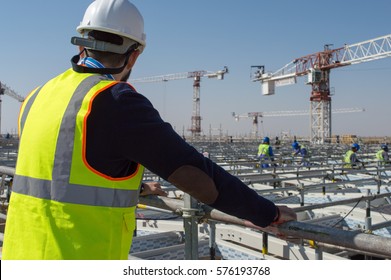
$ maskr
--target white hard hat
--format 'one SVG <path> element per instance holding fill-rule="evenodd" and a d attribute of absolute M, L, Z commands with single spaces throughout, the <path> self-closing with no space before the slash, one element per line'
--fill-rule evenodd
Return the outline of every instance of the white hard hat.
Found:
<path fill-rule="evenodd" d="M 117 53 L 125 53 L 130 46 L 136 42 L 140 44 L 139 49 L 141 53 L 146 45 L 146 36 L 144 32 L 144 20 L 138 9 L 131 3 L 126 0 L 96 0 L 90 4 L 85 13 L 82 21 L 76 29 L 79 33 L 85 35 L 91 30 L 101 31 L 118 35 L 125 39 L 122 48 L 120 46 L 113 44 L 100 42 L 92 44 L 84 44 L 82 40 L 71 42 L 78 45 L 83 45 L 90 48 L 103 51 L 109 51 Z"/>

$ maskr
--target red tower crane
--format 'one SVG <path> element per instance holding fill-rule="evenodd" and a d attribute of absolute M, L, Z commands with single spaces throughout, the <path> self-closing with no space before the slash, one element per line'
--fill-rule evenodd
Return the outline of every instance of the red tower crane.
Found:
<path fill-rule="evenodd" d="M 331 106 L 330 83 L 330 69 L 351 65 L 383 58 L 391 56 L 391 34 L 354 44 L 348 45 L 335 49 L 330 49 L 330 45 L 325 45 L 323 51 L 297 58 L 280 69 L 273 73 L 265 73 L 264 66 L 251 66 L 256 69 L 252 75 L 252 81 L 259 81 L 262 85 L 263 95 L 271 95 L 275 93 L 275 87 L 297 83 L 295 78 L 307 75 L 307 84 L 311 85 L 312 89 L 310 99 L 310 116 L 311 120 L 310 125 L 310 141 L 313 143 L 323 143 L 327 141 L 331 138 Z"/>
<path fill-rule="evenodd" d="M 224 80 L 224 75 L 228 73 L 228 67 L 225 66 L 222 70 L 216 71 L 214 72 L 202 70 L 181 73 L 171 74 L 141 78 L 131 79 L 129 83 L 135 83 L 162 82 L 166 82 L 172 80 L 191 78 L 193 79 L 193 113 L 191 119 L 191 128 L 190 130 L 194 139 L 200 136 L 201 130 L 200 102 L 200 87 L 201 77 L 216 78 L 220 80 Z"/>

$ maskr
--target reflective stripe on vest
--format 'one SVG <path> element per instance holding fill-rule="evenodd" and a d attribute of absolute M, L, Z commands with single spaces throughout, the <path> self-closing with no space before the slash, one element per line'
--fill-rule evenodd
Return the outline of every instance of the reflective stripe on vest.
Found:
<path fill-rule="evenodd" d="M 111 94 L 105 90 L 119 83 L 107 79 L 99 75 L 77 73 L 69 69 L 30 94 L 22 105 L 19 117 L 19 127 L 20 139 L 16 169 L 13 184 L 13 189 L 7 214 L 7 221 L 4 236 L 2 259 L 127 259 L 135 228 L 135 217 L 140 185 L 144 168 L 139 164 L 134 173 L 122 178 L 112 178 L 93 169 L 86 160 L 86 137 L 88 116 L 93 107 L 95 98 L 101 94 Z"/>
<path fill-rule="evenodd" d="M 19 117 L 19 138 L 21 137 L 21 133 L 23 129 L 27 117 L 27 113 L 30 109 L 35 99 L 41 88 L 40 86 L 39 88 L 31 92 L 26 98 L 22 105 L 22 106 Z"/>
<path fill-rule="evenodd" d="M 94 206 L 117 207 L 131 207 L 137 205 L 139 190 L 131 190 L 113 189 L 98 187 L 87 187 L 83 185 L 67 184 L 32 178 L 21 176 L 15 176 L 13 183 L 15 185 L 14 192 L 31 196 L 42 199 L 46 199 L 66 203 L 80 204 Z"/>
<path fill-rule="evenodd" d="M 54 160 L 52 174 L 52 180 L 48 180 L 40 178 L 34 178 L 30 176 L 24 176 L 23 171 L 17 168 L 14 180 L 14 186 L 13 191 L 17 193 L 26 194 L 37 198 L 54 200 L 59 202 L 81 204 L 93 206 L 120 207 L 133 207 L 137 205 L 138 199 L 138 186 L 127 187 L 131 184 L 125 182 L 127 178 L 123 178 L 125 187 L 121 187 L 121 182 L 116 183 L 117 187 L 103 187 L 100 183 L 95 186 L 75 183 L 70 182 L 71 167 L 73 160 L 73 151 L 74 147 L 69 145 L 74 143 L 75 136 L 76 114 L 82 106 L 83 101 L 87 94 L 93 87 L 102 82 L 104 78 L 98 75 L 89 75 L 80 82 L 70 99 L 62 118 L 57 140 L 54 156 Z M 32 93 L 26 100 L 27 101 L 23 106 L 20 118 L 20 134 L 22 135 L 26 120 L 32 105 L 41 89 L 41 87 Z M 103 81 L 109 86 L 117 82 L 112 81 Z M 143 171 L 137 168 L 136 173 Z M 114 178 L 114 182 L 122 180 Z M 23 149 L 23 142 L 21 146 Z"/>

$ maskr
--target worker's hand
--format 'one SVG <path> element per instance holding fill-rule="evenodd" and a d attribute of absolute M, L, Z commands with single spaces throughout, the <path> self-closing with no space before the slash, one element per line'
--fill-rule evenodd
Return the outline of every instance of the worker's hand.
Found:
<path fill-rule="evenodd" d="M 280 238 L 284 239 L 289 240 L 292 238 L 279 231 L 278 225 L 291 221 L 295 221 L 297 220 L 297 216 L 295 212 L 290 208 L 286 206 L 277 206 L 279 210 L 279 215 L 275 221 L 270 224 L 271 225 L 266 228 L 266 231 L 275 235 Z"/>
<path fill-rule="evenodd" d="M 163 196 L 167 197 L 168 193 L 162 189 L 160 183 L 156 182 L 146 182 L 144 183 L 143 184 L 143 189 L 141 193 L 140 192 L 140 196 L 153 195 Z"/>
<path fill-rule="evenodd" d="M 295 221 L 297 220 L 297 216 L 295 212 L 290 208 L 286 206 L 281 206 L 277 206 L 277 207 L 279 211 L 279 214 L 277 218 L 272 224 L 273 225 L 277 225 L 290 221 Z"/>

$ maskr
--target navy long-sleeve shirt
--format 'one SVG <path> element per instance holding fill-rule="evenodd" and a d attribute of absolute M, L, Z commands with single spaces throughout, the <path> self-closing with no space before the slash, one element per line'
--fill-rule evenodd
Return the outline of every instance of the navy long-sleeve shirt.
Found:
<path fill-rule="evenodd" d="M 101 172 L 112 177 L 120 177 L 128 175 L 135 167 L 136 163 L 140 163 L 152 172 L 166 180 L 175 170 L 184 165 L 190 165 L 198 168 L 207 174 L 214 181 L 219 193 L 216 201 L 210 206 L 231 215 L 248 220 L 259 226 L 268 226 L 273 220 L 277 211 L 274 203 L 260 196 L 238 179 L 201 154 L 193 147 L 184 141 L 173 129 L 171 125 L 163 121 L 158 112 L 146 97 L 138 93 L 127 83 L 120 83 L 98 95 L 93 102 L 91 112 L 87 121 L 87 159 L 89 164 Z"/>

